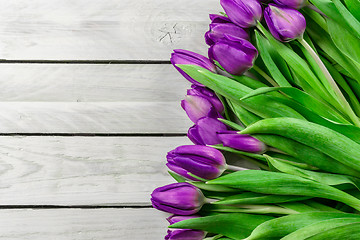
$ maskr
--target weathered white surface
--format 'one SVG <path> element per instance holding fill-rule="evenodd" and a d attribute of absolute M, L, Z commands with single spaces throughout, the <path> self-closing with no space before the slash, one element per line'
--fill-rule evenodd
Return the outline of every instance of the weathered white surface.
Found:
<path fill-rule="evenodd" d="M 0 102 L 0 133 L 185 133 L 192 123 L 182 109 L 179 102 L 80 102 L 76 103 L 72 102 Z"/>
<path fill-rule="evenodd" d="M 93 60 L 109 59 L 118 60 L 168 60 L 172 49 L 183 48 L 206 54 L 206 47 L 203 37 L 208 28 L 208 14 L 222 11 L 218 0 L 160 0 L 90 0 L 34 0 L 30 1 L 22 0 L 0 0 L 0 58 L 7 59 Z"/>
<path fill-rule="evenodd" d="M 31 209 L 0 209 L 0 239 L 9 240 L 92 240 L 98 239 L 105 240 L 159 240 L 164 238 L 168 224 L 165 219 L 168 215 L 153 209 L 39 209 L 35 210 Z"/>
<path fill-rule="evenodd" d="M 0 64 L 0 102 L 18 101 L 29 102 L 124 102 L 155 102 L 180 101 L 186 93 L 186 89 L 190 86 L 189 82 L 184 78 L 169 64 L 152 64 L 148 65 L 140 64 L 115 64 L 111 65 L 93 64 Z"/>
<path fill-rule="evenodd" d="M 8 137 L 2 136 L 0 140 L 0 205 L 64 205 L 68 206 L 77 205 L 150 205 L 150 194 L 155 188 L 175 181 L 167 174 L 166 161 L 166 153 L 179 145 L 190 144 L 189 140 L 185 137 L 50 137 Z"/>

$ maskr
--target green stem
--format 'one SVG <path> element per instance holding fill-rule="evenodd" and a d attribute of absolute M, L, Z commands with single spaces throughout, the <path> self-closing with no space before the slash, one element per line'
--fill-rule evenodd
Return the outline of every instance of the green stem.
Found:
<path fill-rule="evenodd" d="M 257 72 L 267 81 L 273 86 L 275 87 L 279 87 L 279 85 L 269 76 L 262 70 L 257 66 L 255 64 L 252 68 Z"/>
<path fill-rule="evenodd" d="M 359 119 L 353 111 L 350 105 L 344 96 L 329 72 L 319 57 L 309 44 L 302 38 L 300 38 L 299 41 L 306 50 L 308 51 L 315 61 L 319 66 L 325 77 L 334 91 L 338 99 L 339 103 L 343 105 L 345 111 L 350 118 L 357 127 L 360 127 L 360 121 Z"/>
<path fill-rule="evenodd" d="M 240 166 L 231 165 L 227 165 L 226 168 L 227 170 L 234 171 L 234 172 L 237 171 L 249 170 L 250 169 L 239 167 Z"/>

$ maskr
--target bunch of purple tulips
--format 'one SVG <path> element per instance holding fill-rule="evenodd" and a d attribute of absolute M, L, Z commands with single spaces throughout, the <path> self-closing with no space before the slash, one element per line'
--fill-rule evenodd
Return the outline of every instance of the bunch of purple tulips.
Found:
<path fill-rule="evenodd" d="M 305 17 L 297 10 L 307 8 L 324 16 L 320 11 L 306 0 L 274 0 L 275 4 L 270 1 L 246 0 L 219 0 L 226 14 L 222 15 L 210 14 L 211 23 L 209 31 L 205 35 L 205 42 L 209 45 L 208 58 L 193 52 L 185 50 L 175 50 L 171 57 L 171 62 L 174 66 L 192 85 L 187 91 L 185 99 L 181 101 L 181 106 L 194 124 L 188 131 L 187 137 L 195 144 L 180 146 L 167 153 L 167 166 L 178 183 L 174 183 L 155 189 L 150 198 L 155 209 L 174 214 L 166 220 L 171 224 L 190 219 L 202 217 L 202 207 L 207 215 L 211 215 L 213 202 L 220 198 L 213 198 L 205 193 L 214 190 L 206 187 L 206 182 L 234 172 L 245 170 L 241 167 L 227 164 L 223 151 L 238 153 L 242 156 L 253 156 L 260 159 L 269 150 L 283 154 L 283 152 L 275 149 L 257 138 L 240 132 L 249 124 L 240 117 L 236 119 L 227 110 L 227 103 L 220 94 L 208 88 L 181 69 L 180 65 L 192 65 L 200 67 L 216 74 L 236 80 L 237 76 L 247 76 L 251 79 L 261 76 L 273 87 L 293 87 L 290 85 L 282 84 L 271 79 L 259 65 L 255 63 L 259 54 L 258 49 L 252 44 L 254 36 L 253 29 L 258 28 L 261 33 L 262 26 L 261 21 L 265 22 L 272 36 L 280 42 L 286 42 L 297 40 L 302 44 L 306 25 Z M 169 229 L 165 239 L 174 240 L 199 240 L 213 235 L 202 230 L 184 229 Z M 218 190 L 226 196 L 237 194 L 233 189 L 224 187 Z M 258 167 L 263 170 L 270 170 L 268 165 L 259 162 Z M 273 208 L 273 214 L 281 214 L 284 209 Z M 219 235 L 208 239 L 230 239 Z M 251 208 L 252 213 L 262 213 L 257 209 Z"/>

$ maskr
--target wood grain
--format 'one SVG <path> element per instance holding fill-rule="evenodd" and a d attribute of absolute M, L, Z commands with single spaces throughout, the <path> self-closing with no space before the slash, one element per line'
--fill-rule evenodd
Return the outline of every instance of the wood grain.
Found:
<path fill-rule="evenodd" d="M 173 182 L 172 178 L 167 174 L 166 161 L 166 153 L 178 146 L 191 143 L 186 137 L 43 137 L 4 137 L 0 138 L 0 205 L 61 205 L 65 206 L 84 205 L 116 205 L 129 206 L 150 205 L 150 193 L 157 187 Z"/>
<path fill-rule="evenodd" d="M 186 93 L 186 89 L 190 86 L 189 82 L 185 79 L 169 64 L 152 64 L 148 65 L 140 64 L 63 64 L 0 64 L 0 102 L 7 102 L 11 101 L 22 102 L 157 102 L 180 101 Z"/>
<path fill-rule="evenodd" d="M 188 128 L 192 125 L 186 114 L 181 108 L 179 102 L 76 102 L 0 102 L 0 133 L 70 133 L 74 134 L 85 133 L 110 133 L 114 134 L 135 133 L 186 133 Z"/>
<path fill-rule="evenodd" d="M 208 29 L 208 14 L 221 12 L 219 0 L 181 0 L 177 1 L 169 0 L 120 0 L 94 0 L 90 1 L 84 0 L 34 0 L 30 2 L 25 0 L 0 0 L 0 36 L 0 48 L 1 58 L 8 59 L 75 60 L 168 60 L 172 49 L 182 48 L 206 54 L 207 47 L 204 42 L 203 36 Z"/>
<path fill-rule="evenodd" d="M 0 209 L 0 239 L 9 240 L 73 240 L 92 240 L 96 239 L 107 240 L 155 240 L 164 239 L 168 224 L 165 219 L 168 215 L 153 209 L 128 209 L 123 209 L 27 209 Z"/>

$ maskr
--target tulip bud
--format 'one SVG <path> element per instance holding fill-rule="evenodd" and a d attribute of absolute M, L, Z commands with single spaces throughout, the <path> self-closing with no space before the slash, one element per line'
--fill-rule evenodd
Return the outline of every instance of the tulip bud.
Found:
<path fill-rule="evenodd" d="M 293 40 L 297 38 L 301 38 L 306 28 L 306 21 L 303 15 L 298 11 L 294 9 L 282 7 L 271 4 L 269 4 L 264 13 L 265 19 L 270 31 L 274 37 L 280 41 L 287 42 Z"/>
<path fill-rule="evenodd" d="M 205 86 L 203 85 L 192 78 L 182 70 L 175 65 L 177 64 L 181 64 L 194 65 L 202 67 L 210 71 L 215 72 L 216 70 L 216 66 L 207 58 L 199 54 L 189 51 L 180 49 L 176 49 L 171 55 L 171 59 L 170 60 L 171 62 L 174 66 L 187 80 L 196 85 L 201 86 Z"/>
<path fill-rule="evenodd" d="M 165 240 L 201 240 L 205 237 L 206 233 L 200 230 L 184 229 L 170 229 L 168 230 L 168 234 L 169 235 L 165 236 Z M 185 220 L 191 219 L 199 217 L 199 216 L 194 215 L 190 216 L 178 216 L 174 215 L 168 218 L 167 219 L 170 224 L 172 224 Z"/>
<path fill-rule="evenodd" d="M 212 23 L 232 23 L 230 19 L 224 16 L 215 14 L 209 14 L 210 19 Z"/>
<path fill-rule="evenodd" d="M 232 36 L 236 38 L 240 38 L 244 39 L 249 40 L 249 36 L 247 32 L 245 30 L 238 26 L 232 23 L 214 23 L 210 24 L 210 29 L 205 35 L 205 39 L 206 43 L 210 46 L 216 43 L 217 42 L 221 39 L 225 38 L 225 35 Z"/>
<path fill-rule="evenodd" d="M 228 130 L 227 126 L 218 120 L 214 118 L 208 117 L 203 117 L 198 120 L 195 125 L 191 127 L 188 131 L 188 136 L 190 140 L 194 143 L 198 145 L 210 145 L 221 144 L 221 141 L 218 139 L 217 132 L 224 131 Z"/>
<path fill-rule="evenodd" d="M 215 93 L 210 90 L 196 85 L 192 85 L 193 89 L 188 90 L 184 100 L 181 101 L 181 106 L 186 112 L 190 119 L 196 124 L 197 120 L 203 117 L 212 117 L 216 118 L 221 117 L 221 114 L 224 110 L 224 106 L 218 98 Z"/>
<path fill-rule="evenodd" d="M 220 3 L 225 11 L 230 20 L 237 25 L 238 25 L 243 28 L 247 28 L 252 27 L 257 25 L 257 21 L 260 21 L 262 16 L 262 7 L 260 3 L 256 0 L 220 0 Z"/>
<path fill-rule="evenodd" d="M 210 101 L 212 105 L 213 105 L 217 112 L 221 113 L 224 111 L 224 107 L 222 103 L 217 96 L 214 91 L 211 90 L 206 88 L 195 85 L 191 85 L 192 88 L 187 90 L 187 94 L 189 95 L 196 96 L 200 96 L 205 98 L 209 101 Z"/>
<path fill-rule="evenodd" d="M 233 148 L 241 151 L 248 152 L 262 153 L 266 151 L 267 147 L 264 143 L 254 138 L 247 134 L 239 134 L 235 131 L 224 131 L 222 132 L 218 132 L 217 135 L 220 140 L 224 146 Z"/>
<path fill-rule="evenodd" d="M 186 145 L 178 147 L 167 154 L 167 165 L 169 169 L 180 175 L 192 180 L 199 181 L 195 178 L 191 177 L 188 173 L 189 172 L 201 178 L 209 180 L 214 179 L 218 177 L 224 172 L 226 168 L 226 164 L 225 159 L 222 153 L 218 150 L 211 147 L 198 145 Z"/>
<path fill-rule="evenodd" d="M 153 207 L 159 210 L 179 215 L 191 215 L 197 213 L 205 202 L 205 198 L 201 190 L 194 186 L 188 183 L 184 182 L 182 183 L 175 183 L 171 184 L 155 189 L 151 195 L 152 197 L 151 199 Z"/>
<path fill-rule="evenodd" d="M 274 2 L 280 5 L 291 8 L 295 9 L 299 9 L 304 7 L 308 5 L 310 5 L 309 4 L 308 0 L 274 0 Z"/>
<path fill-rule="evenodd" d="M 186 95 L 184 100 L 181 101 L 181 105 L 183 109 L 184 109 L 191 121 L 195 122 L 199 119 L 210 115 L 214 108 L 212 104 L 205 98 L 198 96 L 196 96 Z"/>
<path fill-rule="evenodd" d="M 244 39 L 236 38 L 226 35 L 225 38 L 220 40 L 209 48 L 209 55 L 210 59 L 215 60 L 229 73 L 235 75 L 242 75 L 246 71 L 252 67 L 258 55 L 257 49 L 248 41 Z"/>

